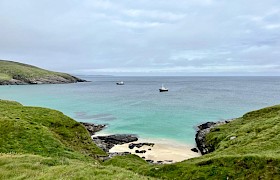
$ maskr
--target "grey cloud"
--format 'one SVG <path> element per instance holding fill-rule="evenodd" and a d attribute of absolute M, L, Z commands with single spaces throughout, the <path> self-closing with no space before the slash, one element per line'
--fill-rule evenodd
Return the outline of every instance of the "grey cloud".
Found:
<path fill-rule="evenodd" d="M 188 75 L 188 72 L 233 72 L 237 74 L 241 72 L 250 71 L 255 68 L 260 73 L 265 73 L 273 69 L 276 73 L 280 64 L 278 50 L 280 46 L 279 42 L 280 34 L 280 2 L 276 0 L 259 1 L 249 0 L 226 1 L 222 0 L 194 0 L 186 1 L 178 0 L 170 1 L 166 0 L 144 1 L 83 0 L 39 1 L 1 0 L 0 5 L 0 19 L 2 26 L 0 30 L 0 59 L 11 59 L 18 60 L 54 70 L 65 71 L 72 73 L 99 74 L 133 74 L 133 71 L 160 75 L 167 72 L 178 73 Z"/>

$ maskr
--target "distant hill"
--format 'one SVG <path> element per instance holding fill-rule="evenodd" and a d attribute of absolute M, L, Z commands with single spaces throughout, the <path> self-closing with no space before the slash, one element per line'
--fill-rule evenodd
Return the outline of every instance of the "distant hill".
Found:
<path fill-rule="evenodd" d="M 0 85 L 12 85 L 33 84 L 57 84 L 68 83 L 85 82 L 85 80 L 80 79 L 71 75 L 64 73 L 50 71 L 43 69 L 30 65 L 17 62 L 2 60 L 0 60 Z"/>

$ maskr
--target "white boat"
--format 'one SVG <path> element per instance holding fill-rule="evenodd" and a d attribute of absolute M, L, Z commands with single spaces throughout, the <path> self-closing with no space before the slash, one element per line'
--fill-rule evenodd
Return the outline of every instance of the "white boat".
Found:
<path fill-rule="evenodd" d="M 120 85 L 124 85 L 124 82 L 122 81 L 118 82 L 115 84 Z"/>
<path fill-rule="evenodd" d="M 167 92 L 169 90 L 163 86 L 163 83 L 162 86 L 159 90 L 161 92 Z"/>

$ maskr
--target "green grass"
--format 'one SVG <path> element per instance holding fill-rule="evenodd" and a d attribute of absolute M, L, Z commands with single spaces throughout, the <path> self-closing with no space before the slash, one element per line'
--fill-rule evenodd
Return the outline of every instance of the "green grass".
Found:
<path fill-rule="evenodd" d="M 59 179 L 85 179 L 92 180 L 90 179 L 106 180 L 117 179 L 115 180 L 131 179 L 140 180 L 149 179 L 153 179 L 142 176 L 136 174 L 136 173 L 116 167 L 110 166 L 103 166 L 97 163 L 83 162 L 77 160 L 56 158 L 48 158 L 40 156 L 27 154 L 23 155 L 11 154 L 2 154 L 0 157 L 0 179 L 44 179 L 48 180 Z"/>
<path fill-rule="evenodd" d="M 9 80 L 13 78 L 10 76 L 10 75 L 2 73 L 0 73 L 0 80 L 4 81 L 8 81 Z"/>
<path fill-rule="evenodd" d="M 57 77 L 61 77 L 68 80 L 74 80 L 75 78 L 69 74 L 56 72 L 50 71 L 33 66 L 17 62 L 10 61 L 0 60 L 0 82 L 7 81 L 14 79 L 26 81 L 26 82 L 36 80 L 40 78 L 46 79 L 51 78 Z"/>
<path fill-rule="evenodd" d="M 99 162 L 96 157 L 106 155 L 103 151 L 96 147 L 85 128 L 77 122 L 57 111 L 49 109 L 36 107 L 26 107 L 16 102 L 0 100 L 0 130 L 1 134 L 0 145 L 0 179 L 150 179 L 154 178 L 163 179 L 274 179 L 280 179 L 280 158 L 279 154 L 280 150 L 280 106 L 275 106 L 266 108 L 248 113 L 230 123 L 213 128 L 206 138 L 208 143 L 212 144 L 215 149 L 213 153 L 181 162 L 168 165 L 152 165 L 147 163 L 142 159 L 137 156 L 133 155 L 115 157 L 103 163 Z M 237 138 L 230 140 L 230 138 L 234 136 Z"/>
<path fill-rule="evenodd" d="M 0 179 L 147 179 L 146 177 L 138 175 L 137 173 L 123 169 L 119 167 L 107 166 L 101 165 L 97 157 L 107 155 L 94 144 L 84 126 L 70 118 L 57 111 L 45 108 L 33 107 L 24 106 L 17 102 L 0 100 L 0 130 L 1 134 L 0 143 Z"/>
<path fill-rule="evenodd" d="M 81 158 L 85 156 L 91 156 L 93 157 L 105 155 L 105 153 L 94 144 L 85 128 L 79 123 L 57 111 L 49 109 L 36 107 L 27 107 L 15 102 L 1 101 L 0 99 L 0 129 L 1 133 L 0 144 L 0 152 L 7 153 L 13 152 L 20 153 L 30 153 L 45 156 L 55 156 L 73 158 Z"/>
<path fill-rule="evenodd" d="M 211 130 L 211 131 L 207 136 L 207 142 L 215 147 L 215 152 L 200 157 L 169 165 L 150 166 L 141 162 L 139 159 L 130 157 L 117 157 L 112 159 L 105 163 L 105 165 L 113 165 L 125 168 L 144 175 L 167 179 L 243 179 L 280 179 L 280 106 L 278 105 L 251 112 L 246 114 L 242 117 L 235 120 L 230 123 L 219 126 Z M 232 140 L 229 139 L 234 136 L 236 136 L 236 138 Z"/>

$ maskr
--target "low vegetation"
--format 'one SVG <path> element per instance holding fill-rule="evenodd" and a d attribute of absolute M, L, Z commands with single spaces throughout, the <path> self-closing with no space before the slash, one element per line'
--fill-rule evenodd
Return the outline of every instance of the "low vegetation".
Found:
<path fill-rule="evenodd" d="M 280 179 L 280 166 L 279 149 L 280 139 L 279 135 L 280 129 L 280 106 L 275 106 L 248 113 L 230 123 L 213 128 L 207 136 L 207 141 L 213 145 L 215 151 L 209 154 L 196 158 L 168 165 L 153 165 L 149 164 L 137 156 L 133 155 L 115 157 L 105 162 L 100 162 L 97 157 L 106 155 L 103 151 L 98 148 L 91 140 L 89 135 L 85 128 L 79 123 L 57 111 L 49 109 L 36 107 L 26 107 L 16 102 L 6 101 L 0 101 L 0 129 L 1 133 L 0 144 L 0 179 L 154 179 L 264 179 Z"/>
<path fill-rule="evenodd" d="M 12 61 L 0 60 L 0 84 L 27 84 L 48 83 L 66 83 L 84 81 L 78 78 L 77 78 L 65 73 L 62 73 L 50 71 L 43 69 L 30 65 Z"/>
<path fill-rule="evenodd" d="M 96 162 L 96 163 L 80 161 L 79 160 L 44 157 L 35 155 L 23 154 L 25 155 L 15 154 L 0 154 L 0 179 L 44 179 L 48 180 L 59 179 L 89 179 L 87 180 L 96 179 L 103 180 L 118 179 L 122 180 L 123 179 L 133 179 L 137 180 L 154 179 L 152 178 L 148 178 L 137 174 L 131 171 L 126 170 L 116 167 L 111 166 L 105 167 Z"/>
<path fill-rule="evenodd" d="M 49 109 L 36 107 L 26 107 L 16 102 L 0 100 L 0 130 L 1 134 L 0 143 L 0 179 L 147 179 L 146 177 L 139 175 L 134 172 L 123 169 L 119 167 L 107 166 L 102 165 L 97 157 L 107 155 L 93 143 L 87 130 L 79 123 L 57 111 Z"/>

